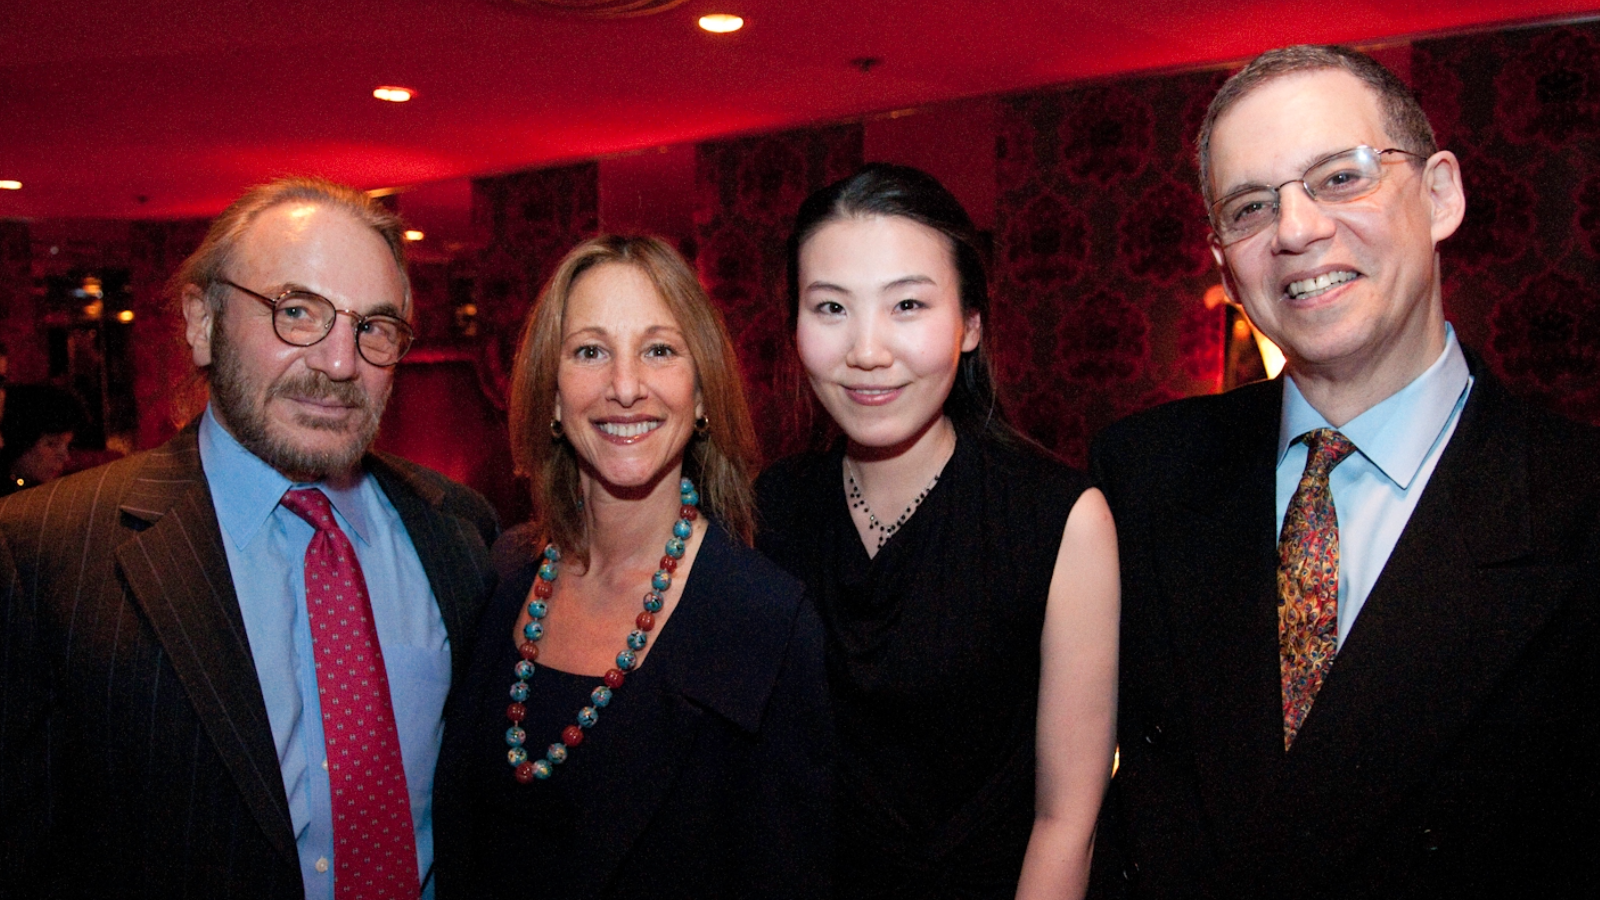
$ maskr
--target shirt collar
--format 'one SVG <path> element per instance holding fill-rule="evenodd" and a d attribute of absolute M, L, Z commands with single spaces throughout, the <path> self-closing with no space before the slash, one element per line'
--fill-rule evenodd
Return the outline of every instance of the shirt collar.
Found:
<path fill-rule="evenodd" d="M 1431 366 L 1408 385 L 1345 424 L 1339 431 L 1355 445 L 1359 452 L 1402 489 L 1407 489 L 1461 404 L 1473 380 L 1453 328 L 1447 322 L 1445 348 Z M 1295 439 L 1312 429 L 1332 427 L 1305 399 L 1292 378 L 1285 378 L 1277 459 L 1280 465 Z"/>
<path fill-rule="evenodd" d="M 369 482 L 365 473 L 350 487 L 337 489 L 323 483 L 294 483 L 241 445 L 233 435 L 216 420 L 212 406 L 208 405 L 200 423 L 198 436 L 202 465 L 208 482 L 212 487 L 213 503 L 224 531 L 233 537 L 237 549 L 243 549 L 251 543 L 272 516 L 285 492 L 293 488 L 316 487 L 328 497 L 333 508 L 363 543 L 370 543 L 371 521 L 361 497 Z"/>

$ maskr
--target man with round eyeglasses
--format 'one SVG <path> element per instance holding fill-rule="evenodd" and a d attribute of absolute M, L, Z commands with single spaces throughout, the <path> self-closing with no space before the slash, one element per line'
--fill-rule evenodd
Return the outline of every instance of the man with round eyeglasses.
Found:
<path fill-rule="evenodd" d="M 1600 701 L 1600 432 L 1550 416 L 1510 396 L 1480 358 L 1459 343 L 1444 314 L 1438 249 L 1467 213 L 1458 159 L 1437 144 L 1417 100 L 1395 76 L 1367 56 L 1343 48 L 1300 46 L 1268 51 L 1231 77 L 1215 96 L 1198 135 L 1200 175 L 1225 292 L 1286 355 L 1285 376 L 1216 396 L 1178 401 L 1115 424 L 1096 440 L 1091 463 L 1116 516 L 1123 567 L 1122 673 L 1119 700 L 1120 764 L 1098 838 L 1095 885 L 1109 895 L 1136 897 L 1564 897 L 1592 891 L 1593 823 L 1600 820 Z"/>
<path fill-rule="evenodd" d="M 371 365 L 385 368 L 397 364 L 409 349 L 413 340 L 411 325 L 398 315 L 382 313 L 363 314 L 337 308 L 328 299 L 309 291 L 288 289 L 273 297 L 268 297 L 220 277 L 217 282 L 255 299 L 273 312 L 273 329 L 280 339 L 294 346 L 309 347 L 325 339 L 332 330 L 340 314 L 350 317 L 358 354 Z"/>
<path fill-rule="evenodd" d="M 360 191 L 315 178 L 287 178 L 251 189 L 216 219 L 200 248 L 183 263 L 171 285 L 193 361 L 210 389 L 206 410 L 163 447 L 13 495 L 0 508 L 0 896 L 60 897 L 110 893 L 118 897 L 353 898 L 431 896 L 433 781 L 446 694 L 470 657 L 476 619 L 493 581 L 487 551 L 499 531 L 495 513 L 481 496 L 419 466 L 371 449 L 398 365 L 412 344 L 411 306 L 399 219 Z"/>

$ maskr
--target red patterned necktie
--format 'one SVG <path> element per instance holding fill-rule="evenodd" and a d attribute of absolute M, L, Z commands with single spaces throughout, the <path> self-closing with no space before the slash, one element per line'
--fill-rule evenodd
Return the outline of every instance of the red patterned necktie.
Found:
<path fill-rule="evenodd" d="M 351 541 L 336 524 L 328 498 L 317 488 L 287 491 L 280 503 L 316 528 L 305 555 L 305 582 L 332 797 L 336 900 L 371 900 L 417 896 L 419 888 L 415 839 L 408 792 L 386 673 L 364 578 Z"/>
<path fill-rule="evenodd" d="M 1278 545 L 1279 638 L 1285 750 L 1290 748 L 1330 668 L 1337 650 L 1338 616 L 1339 539 L 1336 512 L 1329 485 L 1329 473 L 1356 448 L 1337 430 L 1322 427 L 1301 436 L 1308 449 L 1305 468 L 1287 509 Z"/>

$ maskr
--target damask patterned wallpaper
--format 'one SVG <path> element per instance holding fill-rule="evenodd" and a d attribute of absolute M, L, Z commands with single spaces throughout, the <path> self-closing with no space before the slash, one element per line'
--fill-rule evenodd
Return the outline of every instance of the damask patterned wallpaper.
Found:
<path fill-rule="evenodd" d="M 786 310 L 786 241 L 800 203 L 813 191 L 850 174 L 862 164 L 863 135 L 859 123 L 699 144 L 696 165 L 695 253 L 700 276 L 723 315 L 738 351 L 754 422 L 768 461 L 806 447 L 812 422 L 805 415 L 809 387 L 804 385 L 792 349 Z"/>
<path fill-rule="evenodd" d="M 1204 304 L 1205 291 L 1217 282 L 1207 242 L 1191 139 L 1223 73 L 1200 73 L 1126 80 L 1019 94 L 1002 101 L 997 141 L 998 210 L 993 271 L 994 313 L 989 339 L 1001 368 L 1001 380 L 1015 424 L 1072 463 L 1083 464 L 1090 436 L 1112 421 L 1169 399 L 1220 389 L 1225 310 Z"/>
<path fill-rule="evenodd" d="M 995 100 L 995 209 L 972 211 L 977 221 L 993 221 L 991 268 L 995 305 L 988 331 L 1011 414 L 1019 426 L 1070 461 L 1082 462 L 1088 437 L 1114 419 L 1175 397 L 1218 390 L 1223 376 L 1225 311 L 1202 300 L 1217 281 L 1207 248 L 1191 142 L 1206 104 L 1225 71 L 1140 77 L 1028 91 Z M 1445 145 L 1461 157 L 1468 196 L 1467 221 L 1443 249 L 1446 308 L 1462 339 L 1516 388 L 1575 418 L 1600 423 L 1600 23 L 1503 31 L 1415 42 L 1410 51 L 1410 75 Z M 863 124 L 849 123 L 699 144 L 695 149 L 694 234 L 682 249 L 696 264 L 738 345 L 756 421 L 769 460 L 814 441 L 819 423 L 802 415 L 808 393 L 794 361 L 784 308 L 784 244 L 793 215 L 807 193 L 854 170 L 863 160 Z M 487 403 L 500 405 L 522 318 L 556 261 L 577 241 L 599 230 L 600 166 L 592 163 L 474 180 L 473 216 L 479 254 L 415 272 L 424 345 L 473 364 Z M 144 223 L 92 229 L 59 257 L 39 257 L 43 225 L 0 222 L 0 339 L 12 343 L 13 376 L 40 377 L 44 360 L 30 348 L 35 287 L 97 235 L 120 235 L 91 255 L 126 261 L 135 298 L 140 447 L 171 433 L 171 388 L 188 369 L 187 358 L 161 308 L 159 287 L 200 236 L 204 223 Z M 475 335 L 459 331 L 461 284 L 478 310 Z"/>
<path fill-rule="evenodd" d="M 599 164 L 589 163 L 474 179 L 471 186 L 474 245 L 483 249 L 456 259 L 411 265 L 411 275 L 419 338 L 417 348 L 397 370 L 392 398 L 376 446 L 425 464 L 485 494 L 508 524 L 527 519 L 531 506 L 525 482 L 513 476 L 505 411 L 511 372 L 524 318 L 560 259 L 577 243 L 599 231 Z"/>
<path fill-rule="evenodd" d="M 1204 300 L 1218 281 L 1208 250 L 1192 142 L 1205 108 L 1227 71 L 1152 76 L 1032 91 L 1001 98 L 996 140 L 997 197 L 991 266 L 994 306 L 989 335 L 1008 407 L 1017 425 L 1069 461 L 1082 463 L 1090 436 L 1116 419 L 1173 398 L 1221 389 L 1227 311 Z M 1412 47 L 1411 75 L 1444 145 L 1461 156 L 1469 204 L 1466 223 L 1443 247 L 1446 308 L 1462 339 L 1515 387 L 1573 418 L 1600 423 L 1600 24 L 1505 31 L 1419 42 Z M 696 220 L 702 246 L 701 272 L 729 319 L 752 387 L 752 401 L 769 455 L 792 451 L 808 442 L 801 381 L 794 376 L 782 308 L 783 244 L 790 218 L 808 189 L 849 172 L 850 125 L 701 145 Z"/>
<path fill-rule="evenodd" d="M 1446 309 L 1462 340 L 1482 352 L 1492 369 L 1519 391 L 1570 417 L 1600 425 L 1600 22 L 1577 26 L 1516 30 L 1417 42 L 1413 49 L 1413 80 L 1443 146 L 1461 159 L 1468 206 L 1465 223 L 1442 249 Z"/>
<path fill-rule="evenodd" d="M 526 313 L 561 258 L 578 242 L 599 232 L 599 166 L 593 162 L 564 167 L 534 170 L 472 180 L 473 228 L 484 248 L 478 256 L 474 294 L 479 340 L 473 342 L 481 354 L 483 380 L 498 405 L 503 408 L 511 366 Z"/>

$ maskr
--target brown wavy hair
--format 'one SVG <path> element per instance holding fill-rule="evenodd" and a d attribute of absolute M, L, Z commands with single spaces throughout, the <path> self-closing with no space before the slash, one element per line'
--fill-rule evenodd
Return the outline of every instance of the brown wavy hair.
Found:
<path fill-rule="evenodd" d="M 529 477 L 537 527 L 567 555 L 587 566 L 589 542 L 580 512 L 579 460 L 569 441 L 552 438 L 550 429 L 557 393 L 565 308 L 575 284 L 584 273 L 605 263 L 633 266 L 648 278 L 682 330 L 693 363 L 709 429 L 692 439 L 684 457 L 684 474 L 696 481 L 702 509 L 748 545 L 753 537 L 755 517 L 751 480 L 759 465 L 759 452 L 733 345 L 721 316 L 681 254 L 657 237 L 601 235 L 580 243 L 563 258 L 527 316 L 511 376 L 510 442 L 517 473 Z"/>

